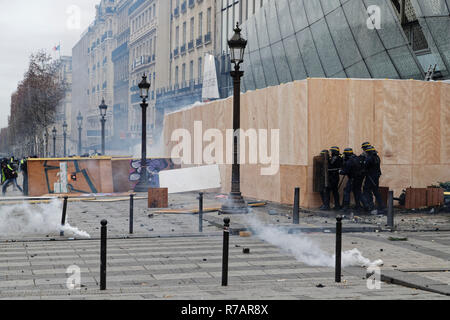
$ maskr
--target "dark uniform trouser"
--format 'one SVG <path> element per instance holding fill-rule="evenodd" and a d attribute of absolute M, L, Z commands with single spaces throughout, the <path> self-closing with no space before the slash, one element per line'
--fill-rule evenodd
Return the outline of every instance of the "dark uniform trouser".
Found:
<path fill-rule="evenodd" d="M 335 207 L 340 207 L 340 202 L 339 189 L 338 191 L 339 185 L 339 176 L 338 176 L 336 181 L 336 178 L 330 180 L 329 186 L 324 189 L 321 194 L 322 196 L 322 201 L 325 207 L 330 207 L 330 193 L 334 194 L 333 195 Z"/>
<path fill-rule="evenodd" d="M 384 209 L 384 208 L 380 192 L 379 191 L 379 176 L 367 176 L 365 180 L 363 191 L 364 199 L 364 205 L 370 210 L 374 209 L 373 197 L 374 195 L 378 206 L 379 211 Z"/>
<path fill-rule="evenodd" d="M 351 192 L 353 192 L 355 200 L 355 208 L 361 208 L 361 189 L 363 181 L 363 177 L 358 177 L 354 178 L 348 178 L 348 181 L 344 189 L 344 193 L 343 204 L 344 207 L 349 207 L 350 205 L 350 200 Z"/>

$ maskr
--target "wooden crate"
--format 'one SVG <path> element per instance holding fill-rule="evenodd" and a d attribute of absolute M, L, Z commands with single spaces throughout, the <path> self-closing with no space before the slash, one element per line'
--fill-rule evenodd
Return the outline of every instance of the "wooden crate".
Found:
<path fill-rule="evenodd" d="M 427 207 L 427 188 L 407 188 L 406 190 L 405 209 L 417 209 L 425 207 Z"/>
<path fill-rule="evenodd" d="M 150 188 L 148 192 L 148 208 L 168 208 L 168 188 Z"/>
<path fill-rule="evenodd" d="M 444 189 L 440 188 L 432 187 L 428 187 L 427 190 L 427 206 L 430 207 L 439 206 L 444 204 Z"/>

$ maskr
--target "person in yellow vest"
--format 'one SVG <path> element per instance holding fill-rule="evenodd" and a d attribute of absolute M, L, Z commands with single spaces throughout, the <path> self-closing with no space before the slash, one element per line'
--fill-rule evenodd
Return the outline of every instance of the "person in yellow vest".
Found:
<path fill-rule="evenodd" d="M 22 188 L 18 185 L 17 180 L 18 175 L 15 169 L 10 164 L 5 161 L 4 160 L 1 164 L 1 171 L 2 179 L 1 177 L 2 185 L 2 195 L 5 196 L 8 186 L 13 183 L 19 190 L 23 193 L 23 192 Z"/>

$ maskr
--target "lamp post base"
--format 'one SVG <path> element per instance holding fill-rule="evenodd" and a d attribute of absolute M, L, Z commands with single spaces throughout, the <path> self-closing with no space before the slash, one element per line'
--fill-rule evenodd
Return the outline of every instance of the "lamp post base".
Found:
<path fill-rule="evenodd" d="M 222 208 L 219 210 L 219 214 L 223 215 L 228 214 L 247 214 L 249 213 L 249 209 L 247 204 L 239 191 L 239 193 L 235 193 L 231 192 L 229 196 L 227 201 L 223 204 Z"/>
<path fill-rule="evenodd" d="M 135 186 L 134 191 L 135 192 L 148 192 L 148 190 L 152 188 L 152 187 L 149 182 L 145 183 L 146 182 L 140 182 Z"/>

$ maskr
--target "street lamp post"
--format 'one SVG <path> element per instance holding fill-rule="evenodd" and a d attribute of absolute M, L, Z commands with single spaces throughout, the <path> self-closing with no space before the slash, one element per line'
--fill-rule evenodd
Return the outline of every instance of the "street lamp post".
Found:
<path fill-rule="evenodd" d="M 67 121 L 64 121 L 63 126 L 64 145 L 64 159 L 67 155 L 67 151 L 66 153 L 67 147 L 66 149 L 67 143 L 66 145 L 67 137 L 67 130 L 68 126 L 66 122 Z"/>
<path fill-rule="evenodd" d="M 80 111 L 77 117 L 78 131 L 79 131 L 78 134 L 78 155 L 81 156 L 82 154 L 82 143 L 81 139 L 82 131 L 82 126 L 83 118 Z"/>
<path fill-rule="evenodd" d="M 234 64 L 234 71 L 230 72 L 233 79 L 234 92 L 233 101 L 233 112 L 234 148 L 233 152 L 234 158 L 232 169 L 232 173 L 231 192 L 227 200 L 223 205 L 220 211 L 221 214 L 231 214 L 248 213 L 248 206 L 241 194 L 240 187 L 240 165 L 238 161 L 238 157 L 240 144 L 240 133 L 240 83 L 243 76 L 244 72 L 240 70 L 240 64 L 242 63 L 247 41 L 241 37 L 241 30 L 239 26 L 238 22 L 234 30 L 235 34 L 233 36 L 228 42 L 230 48 L 231 58 L 231 63 Z"/>
<path fill-rule="evenodd" d="M 145 73 L 139 86 L 140 92 L 140 96 L 142 99 L 141 107 L 142 109 L 142 135 L 141 139 L 142 147 L 141 168 L 140 179 L 134 190 L 136 192 L 147 192 L 150 187 L 147 170 L 147 163 L 146 165 L 147 157 L 147 113 L 148 103 L 146 102 L 149 95 L 149 92 L 151 85 L 147 80 Z"/>
<path fill-rule="evenodd" d="M 107 108 L 108 108 L 106 104 L 104 99 L 103 97 L 101 105 L 99 106 L 101 118 L 102 132 L 101 131 L 102 139 L 102 154 L 104 157 L 105 153 L 105 130 L 106 116 Z"/>
<path fill-rule="evenodd" d="M 52 131 L 53 135 L 53 158 L 56 158 L 56 139 L 57 131 L 55 126 Z"/>

